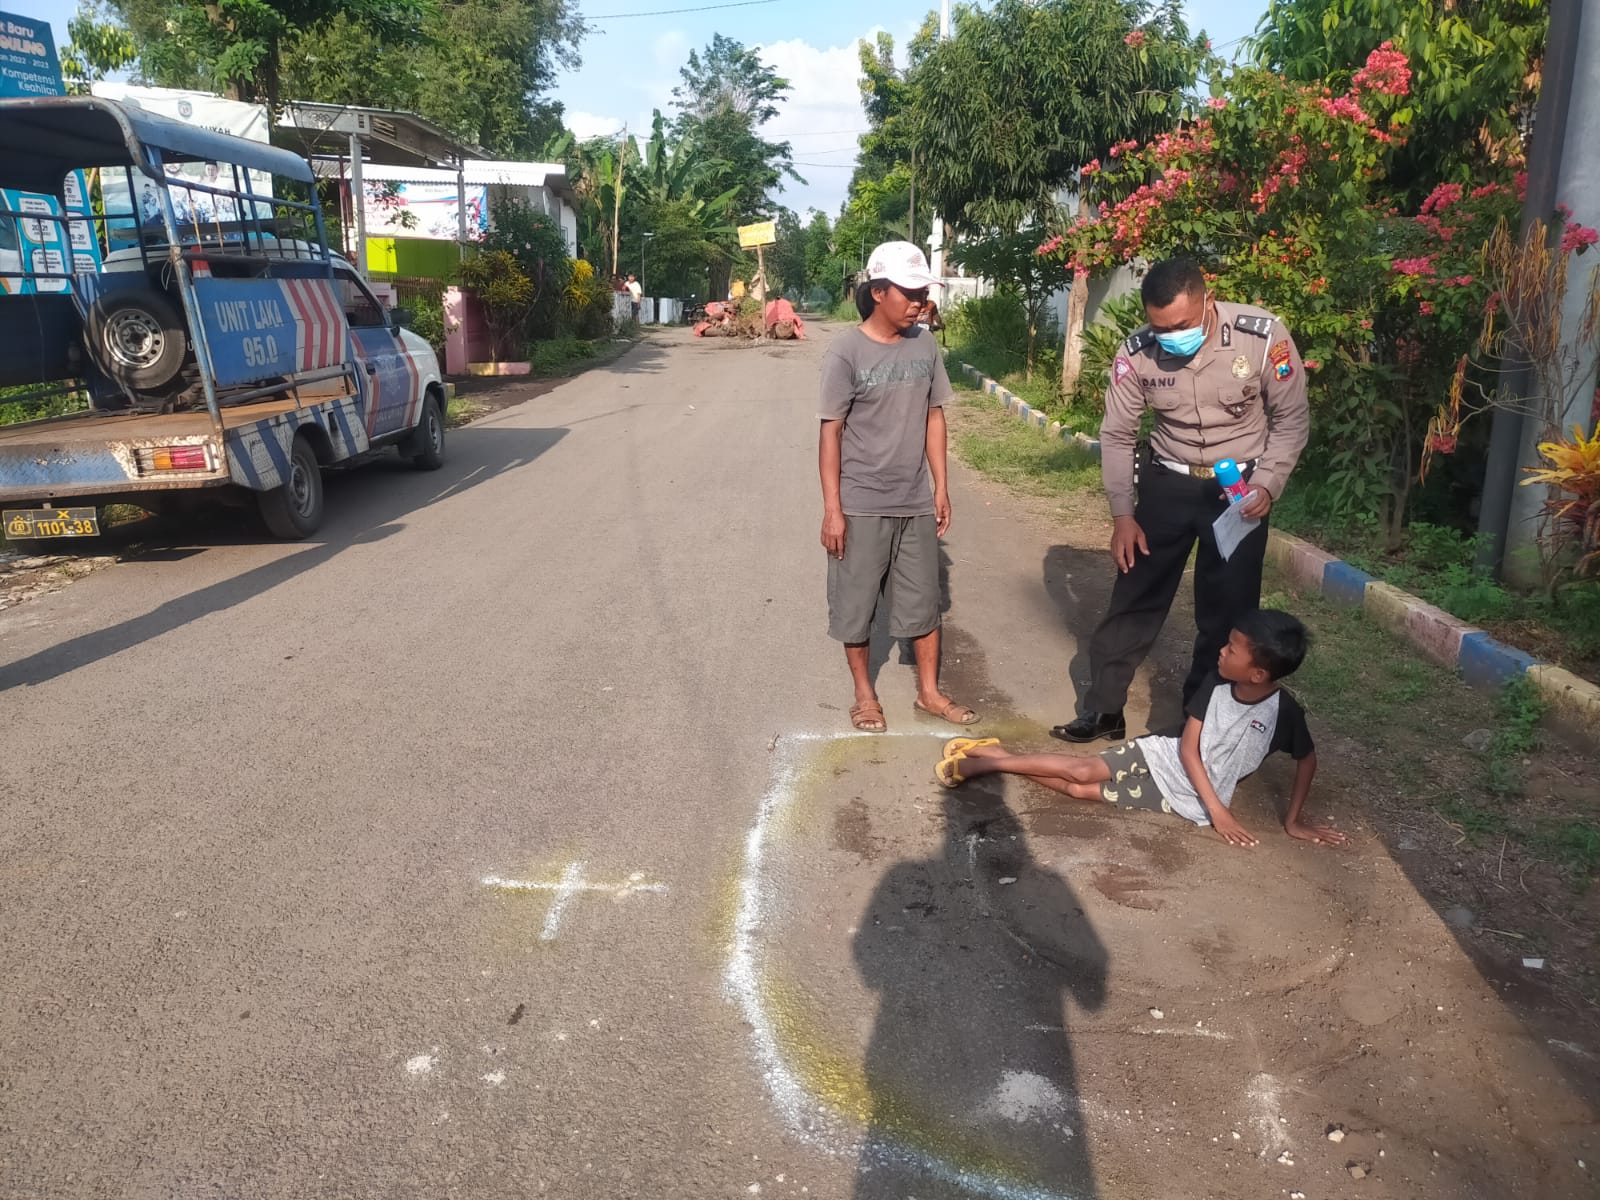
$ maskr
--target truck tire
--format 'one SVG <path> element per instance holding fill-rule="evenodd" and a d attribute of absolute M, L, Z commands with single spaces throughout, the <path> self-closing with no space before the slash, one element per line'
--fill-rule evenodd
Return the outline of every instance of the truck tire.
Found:
<path fill-rule="evenodd" d="M 85 342 L 91 358 L 112 381 L 135 391 L 151 391 L 163 388 L 180 374 L 188 354 L 186 325 L 180 312 L 161 294 L 151 290 L 98 297 L 90 306 L 85 323 Z"/>
<path fill-rule="evenodd" d="M 436 470 L 443 466 L 445 434 L 444 422 L 435 396 L 430 392 L 424 397 L 417 427 L 403 446 L 403 452 L 414 466 L 422 470 Z"/>
<path fill-rule="evenodd" d="M 324 509 L 323 483 L 319 464 L 310 443 L 302 435 L 297 435 L 292 446 L 288 476 L 279 487 L 258 494 L 257 501 L 261 516 L 271 534 L 283 540 L 302 540 L 316 531 L 322 521 Z"/>

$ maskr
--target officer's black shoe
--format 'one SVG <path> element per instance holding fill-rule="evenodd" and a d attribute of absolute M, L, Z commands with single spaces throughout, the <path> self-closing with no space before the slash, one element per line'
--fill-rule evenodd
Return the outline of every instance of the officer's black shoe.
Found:
<path fill-rule="evenodd" d="M 1069 723 L 1053 727 L 1050 731 L 1051 736 L 1060 740 L 1076 743 L 1087 743 L 1102 739 L 1121 740 L 1126 738 L 1126 723 L 1122 711 L 1113 713 L 1097 714 L 1086 714 Z"/>

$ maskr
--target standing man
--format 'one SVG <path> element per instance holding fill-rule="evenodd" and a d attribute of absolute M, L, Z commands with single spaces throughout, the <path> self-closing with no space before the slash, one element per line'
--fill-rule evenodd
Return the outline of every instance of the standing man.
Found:
<path fill-rule="evenodd" d="M 631 273 L 627 276 L 626 290 L 630 296 L 632 311 L 632 319 L 636 324 L 640 321 L 642 300 L 642 288 L 635 275 Z"/>
<path fill-rule="evenodd" d="M 1237 618 L 1258 608 L 1269 515 L 1308 439 L 1309 413 L 1303 362 L 1287 327 L 1271 312 L 1210 297 L 1203 274 L 1192 260 L 1179 257 L 1159 262 L 1147 273 L 1140 290 L 1149 322 L 1127 339 L 1114 360 L 1101 435 L 1103 480 L 1113 518 L 1112 555 L 1118 570 L 1108 611 L 1093 635 L 1089 647 L 1091 681 L 1075 720 L 1051 729 L 1052 736 L 1071 742 L 1126 738 L 1124 703 L 1135 673 L 1159 635 L 1197 540 L 1199 547 L 1194 579 L 1197 638 L 1182 697 L 1186 706 L 1216 661 Z M 1217 549 L 1212 524 L 1228 505 L 1212 468 L 1224 458 L 1235 460 L 1252 490 L 1241 515 L 1262 520 L 1225 562 Z M 1146 408 L 1155 414 L 1148 448 L 1135 441 Z"/>
<path fill-rule="evenodd" d="M 931 335 L 916 322 L 934 280 L 922 251 L 906 241 L 880 245 L 869 259 L 868 280 L 855 291 L 862 324 L 836 339 L 824 356 L 821 381 L 819 464 L 824 511 L 820 540 L 828 555 L 828 595 L 831 637 L 844 643 L 855 694 L 850 716 L 855 730 L 884 733 L 887 724 L 870 674 L 869 641 L 880 598 L 888 601 L 890 637 L 912 640 L 918 680 L 917 709 L 961 726 L 978 721 L 976 712 L 942 694 L 938 682 L 941 598 L 939 540 L 952 521 L 947 484 L 947 431 L 943 406 L 952 394 L 944 364 Z"/>

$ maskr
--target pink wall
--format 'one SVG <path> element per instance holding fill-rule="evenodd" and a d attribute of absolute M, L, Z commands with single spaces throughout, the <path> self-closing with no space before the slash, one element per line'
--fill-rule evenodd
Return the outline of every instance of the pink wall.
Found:
<path fill-rule="evenodd" d="M 489 362 L 493 356 L 492 340 L 479 303 L 471 292 L 458 287 L 447 287 L 444 296 L 444 311 L 447 330 L 445 371 L 449 375 L 467 375 L 469 362 Z"/>

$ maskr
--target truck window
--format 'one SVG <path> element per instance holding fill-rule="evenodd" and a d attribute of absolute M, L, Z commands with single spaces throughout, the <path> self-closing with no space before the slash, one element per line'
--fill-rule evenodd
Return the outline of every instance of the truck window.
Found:
<path fill-rule="evenodd" d="M 341 269 L 336 276 L 348 324 L 353 328 L 382 327 L 388 324 L 387 316 L 379 302 L 358 278 Z"/>

